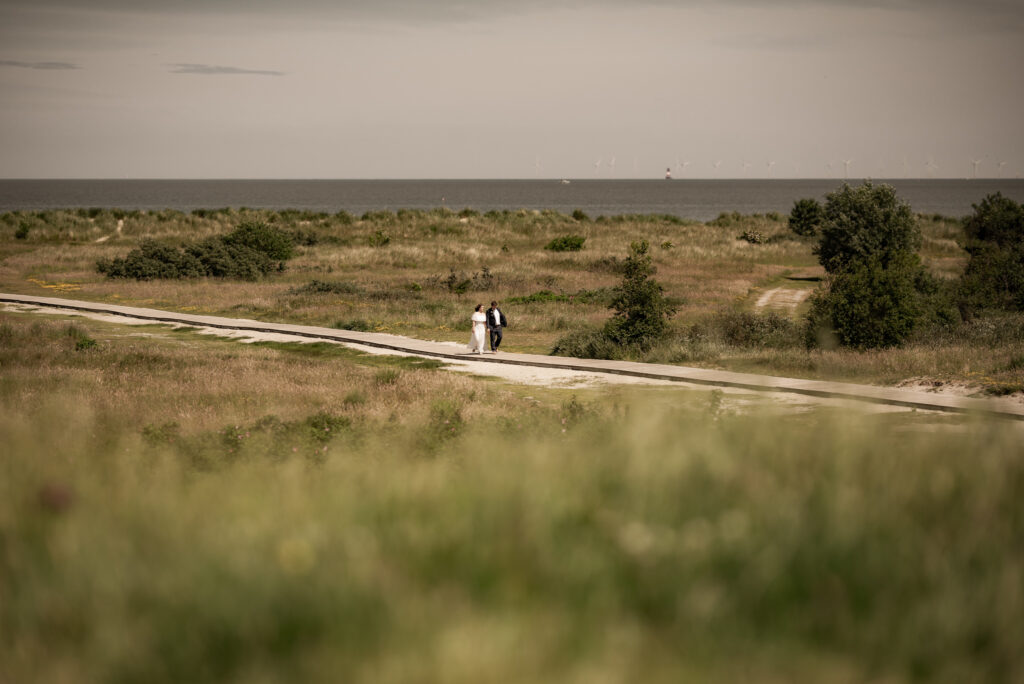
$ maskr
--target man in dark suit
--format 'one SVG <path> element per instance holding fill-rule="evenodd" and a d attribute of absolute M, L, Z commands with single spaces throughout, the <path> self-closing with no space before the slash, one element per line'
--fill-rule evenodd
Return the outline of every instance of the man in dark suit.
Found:
<path fill-rule="evenodd" d="M 502 339 L 502 334 L 503 328 L 507 326 L 507 320 L 504 314 L 498 308 L 496 301 L 492 301 L 490 307 L 486 312 L 487 318 L 487 328 L 489 332 L 490 344 L 492 353 L 497 352 Z"/>

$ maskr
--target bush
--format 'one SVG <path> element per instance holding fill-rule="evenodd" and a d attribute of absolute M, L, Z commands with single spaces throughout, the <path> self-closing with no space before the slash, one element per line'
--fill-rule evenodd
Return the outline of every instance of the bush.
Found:
<path fill-rule="evenodd" d="M 583 329 L 573 331 L 563 336 L 557 340 L 551 351 L 551 355 L 582 358 L 612 360 L 622 358 L 624 350 L 602 330 Z"/>
<path fill-rule="evenodd" d="M 1024 246 L 1000 247 L 997 243 L 976 243 L 967 246 L 970 257 L 959 285 L 959 306 L 964 315 L 970 317 L 983 310 L 1024 311 Z"/>
<path fill-rule="evenodd" d="M 129 278 L 139 280 L 166 279 L 198 277 L 205 275 L 205 266 L 193 255 L 187 254 L 176 248 L 158 243 L 151 239 L 144 239 L 137 248 L 129 252 L 124 258 L 100 259 L 97 263 L 97 271 L 111 278 Z"/>
<path fill-rule="evenodd" d="M 798 339 L 797 326 L 791 319 L 774 312 L 761 314 L 750 312 L 729 312 L 716 317 L 713 323 L 720 328 L 724 341 L 734 346 L 761 348 L 782 348 L 794 345 Z"/>
<path fill-rule="evenodd" d="M 1024 205 L 1019 204 L 997 192 L 987 196 L 978 204 L 971 205 L 975 212 L 964 220 L 964 228 L 969 240 L 995 244 L 1001 247 L 1019 245 L 1024 239 Z"/>
<path fill-rule="evenodd" d="M 875 260 L 884 269 L 893 258 L 902 259 L 904 254 L 915 252 L 921 244 L 921 233 L 908 204 L 898 199 L 892 187 L 887 185 L 873 185 L 870 181 L 857 188 L 852 188 L 846 183 L 841 189 L 827 195 L 819 244 L 814 248 L 820 262 L 829 273 L 836 273 L 854 262 L 864 263 Z"/>
<path fill-rule="evenodd" d="M 974 214 L 965 219 L 964 226 L 968 237 L 965 247 L 970 256 L 959 286 L 959 300 L 961 311 L 968 317 L 983 309 L 1024 311 L 1024 206 L 997 193 L 988 196 L 979 204 L 973 205 Z"/>
<path fill-rule="evenodd" d="M 879 256 L 866 262 L 856 261 L 832 277 L 826 289 L 820 290 L 812 296 L 811 310 L 808 315 L 807 340 L 809 346 L 827 346 L 825 340 L 833 336 L 841 345 L 863 349 L 895 347 L 903 343 L 925 319 L 926 311 L 921 291 L 927 287 L 928 278 L 917 255 L 904 252 L 885 265 Z"/>
<path fill-rule="evenodd" d="M 566 235 L 551 240 L 543 249 L 557 252 L 574 251 L 580 251 L 583 247 L 586 237 L 575 235 Z"/>
<path fill-rule="evenodd" d="M 812 198 L 805 198 L 796 201 L 790 213 L 788 225 L 791 231 L 797 235 L 804 237 L 811 237 L 817 234 L 823 219 L 823 210 L 819 202 Z"/>
<path fill-rule="evenodd" d="M 286 232 L 261 222 L 243 222 L 234 231 L 221 239 L 225 244 L 232 247 L 237 246 L 245 247 L 262 254 L 271 260 L 286 261 L 294 256 L 294 245 L 293 238 Z"/>
<path fill-rule="evenodd" d="M 744 240 L 752 244 L 764 244 L 767 240 L 761 232 L 752 229 L 748 229 L 736 238 L 739 239 Z"/>
<path fill-rule="evenodd" d="M 150 239 L 143 240 L 138 248 L 121 258 L 97 260 L 97 270 L 111 278 L 130 278 L 140 280 L 194 278 L 203 276 L 253 280 L 284 267 L 283 261 L 291 257 L 293 249 L 291 239 L 285 232 L 261 223 L 247 223 L 224 237 L 211 237 L 197 243 L 188 244 L 182 249 L 158 243 Z"/>
<path fill-rule="evenodd" d="M 385 232 L 378 230 L 368 238 L 368 242 L 371 247 L 382 247 L 388 245 L 391 240 L 390 236 Z"/>
<path fill-rule="evenodd" d="M 623 281 L 614 290 L 610 307 L 615 313 L 605 326 L 605 334 L 618 345 L 625 346 L 635 346 L 645 351 L 664 335 L 668 325 L 668 319 L 675 311 L 663 293 L 663 288 L 652 277 L 656 271 L 652 264 L 647 240 L 631 243 L 631 253 L 625 260 Z"/>
<path fill-rule="evenodd" d="M 23 240 L 27 239 L 30 229 L 30 225 L 26 222 L 21 222 L 15 232 L 14 237 L 19 240 Z"/>
<path fill-rule="evenodd" d="M 582 210 L 577 208 L 578 209 L 574 209 L 571 215 L 574 220 L 581 222 L 586 222 L 590 220 L 588 215 Z"/>

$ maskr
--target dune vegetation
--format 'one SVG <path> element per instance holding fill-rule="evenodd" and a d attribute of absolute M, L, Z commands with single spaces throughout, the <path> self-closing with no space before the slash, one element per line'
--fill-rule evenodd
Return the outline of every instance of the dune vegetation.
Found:
<path fill-rule="evenodd" d="M 802 682 L 1021 681 L 1024 632 L 1024 458 L 1021 422 L 840 406 L 755 404 L 720 391 L 654 387 L 544 388 L 455 374 L 435 360 L 367 355 L 330 344 L 240 343 L 162 326 L 127 326 L 81 318 L 0 310 L 0 682 L 538 682 Z M 542 212 L 382 212 L 362 217 L 239 210 L 147 214 L 97 210 L 0 215 L 0 290 L 222 315 L 364 329 L 465 342 L 472 305 L 498 298 L 512 322 L 505 344 L 513 351 L 545 352 L 575 328 L 603 326 L 631 242 L 646 240 L 672 309 L 670 343 L 652 349 L 645 360 L 876 382 L 922 377 L 1012 390 L 1024 371 L 1020 318 L 981 318 L 956 332 L 884 350 L 806 349 L 794 331 L 808 303 L 776 309 L 756 305 L 773 288 L 812 289 L 820 275 L 811 240 L 789 231 L 784 217 L 725 215 L 705 225 L 661 216 L 593 219 Z M 296 251 L 282 269 L 251 279 L 205 277 L 141 280 L 106 277 L 96 263 L 124 257 L 148 238 L 175 249 L 233 233 L 244 222 L 262 222 L 291 234 Z M 923 262 L 936 275 L 957 278 L 967 262 L 959 220 L 920 216 Z"/>
<path fill-rule="evenodd" d="M 13 212 L 0 215 L 0 285 L 1 291 L 72 297 L 96 301 L 278 321 L 380 331 L 427 339 L 464 341 L 475 304 L 499 299 L 512 323 L 504 345 L 511 351 L 549 353 L 567 334 L 603 326 L 611 314 L 608 308 L 633 241 L 647 241 L 657 277 L 674 312 L 666 340 L 637 359 L 783 375 L 887 384 L 913 379 L 970 385 L 974 391 L 1007 394 L 1024 389 L 1024 319 L 1020 315 L 988 316 L 951 329 L 927 328 L 901 346 L 883 350 L 807 349 L 800 323 L 824 274 L 813 251 L 817 240 L 791 231 L 786 216 L 725 214 L 704 224 L 661 215 L 597 217 L 548 211 L 456 212 L 447 209 L 382 211 L 362 215 L 236 209 L 148 212 L 81 208 L 73 211 Z M 281 270 L 259 278 L 192 278 L 140 280 L 106 277 L 96 266 L 123 257 L 147 242 L 171 249 L 218 239 L 255 222 L 291 235 L 295 254 Z M 924 266 L 942 282 L 959 278 L 968 260 L 962 221 L 938 216 L 916 216 L 923 240 L 919 252 Z M 769 295 L 785 293 L 781 306 Z M 572 244 L 572 249 L 550 249 L 551 245 Z"/>

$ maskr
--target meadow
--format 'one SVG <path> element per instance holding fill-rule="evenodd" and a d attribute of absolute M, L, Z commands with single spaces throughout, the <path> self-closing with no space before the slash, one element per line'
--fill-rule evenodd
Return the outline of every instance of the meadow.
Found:
<path fill-rule="evenodd" d="M 577 389 L 530 387 L 452 373 L 435 360 L 367 355 L 328 344 L 240 343 L 160 326 L 125 326 L 66 317 L 0 311 L 0 682 L 480 682 L 749 682 L 1019 682 L 1024 676 L 1024 508 L 1024 457 L 1020 423 L 941 414 L 837 408 L 743 407 L 719 391 L 648 387 Z M 967 379 L 980 370 L 1010 382 L 1021 341 L 978 329 L 971 339 L 919 341 L 909 350 L 864 353 L 751 347 L 715 337 L 713 321 L 752 311 L 758 293 L 781 283 L 812 287 L 815 267 L 809 243 L 787 236 L 782 219 L 723 216 L 718 225 L 684 224 L 663 216 L 595 221 L 526 212 L 487 217 L 436 212 L 364 217 L 226 211 L 203 215 L 120 215 L 87 211 L 2 218 L 0 290 L 383 331 L 464 342 L 471 303 L 499 298 L 513 322 L 505 343 L 513 350 L 544 351 L 566 330 L 607 317 L 599 292 L 617 282 L 615 263 L 635 238 L 656 244 L 658 277 L 678 303 L 679 349 L 690 350 L 692 326 L 705 326 L 700 363 L 768 368 L 882 381 L 918 373 Z M 242 215 L 256 214 L 307 237 L 286 271 L 261 281 L 108 281 L 95 272 L 95 260 L 127 252 L 145 234 L 172 241 L 228 231 Z M 937 271 L 957 269 L 956 221 L 927 219 L 929 265 Z M 568 233 L 587 237 L 580 252 L 552 252 L 543 246 Z M 760 232 L 761 244 L 735 238 L 746 230 Z"/>
<path fill-rule="evenodd" d="M 504 344 L 508 350 L 548 354 L 560 338 L 575 330 L 598 327 L 608 318 L 608 289 L 618 284 L 631 241 L 644 239 L 652 245 L 657 277 L 676 307 L 672 336 L 640 360 L 789 376 L 884 384 L 908 381 L 964 385 L 974 392 L 1004 395 L 1024 390 L 1024 317 L 1012 315 L 976 321 L 953 330 L 926 330 L 904 347 L 878 351 L 806 350 L 798 326 L 808 304 L 803 297 L 817 286 L 823 273 L 812 250 L 815 240 L 796 236 L 787 227 L 786 216 L 725 214 L 705 224 L 661 215 L 601 217 L 521 210 L 482 214 L 469 210 L 374 212 L 359 217 L 296 211 L 217 210 L 142 212 L 83 209 L 74 211 L 20 212 L 0 214 L 0 290 L 8 292 L 76 297 L 88 300 L 267 320 L 380 331 L 426 339 L 464 341 L 474 305 L 499 300 L 512 323 Z M 291 232 L 300 246 L 284 272 L 256 281 L 205 279 L 139 281 L 106 278 L 95 270 L 97 260 L 124 255 L 146 237 L 175 245 L 227 232 L 244 221 L 261 221 Z M 961 221 L 939 216 L 918 216 L 923 236 L 922 257 L 932 273 L 948 279 L 958 277 L 966 262 Z M 757 306 L 761 297 L 777 288 L 795 295 L 798 306 Z M 580 251 L 555 251 L 544 247 L 570 235 L 585 239 Z"/>

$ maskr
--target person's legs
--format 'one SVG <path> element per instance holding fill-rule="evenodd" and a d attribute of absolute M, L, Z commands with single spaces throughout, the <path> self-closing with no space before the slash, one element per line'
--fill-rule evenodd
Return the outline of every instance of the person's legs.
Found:
<path fill-rule="evenodd" d="M 502 329 L 500 326 L 491 330 L 491 348 L 492 352 L 496 352 L 502 340 Z"/>

